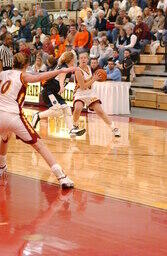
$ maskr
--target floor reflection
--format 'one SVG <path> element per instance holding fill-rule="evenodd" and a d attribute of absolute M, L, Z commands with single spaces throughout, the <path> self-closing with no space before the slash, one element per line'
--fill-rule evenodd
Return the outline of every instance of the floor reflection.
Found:
<path fill-rule="evenodd" d="M 8 186 L 4 189 L 0 188 L 1 195 L 0 199 L 0 255 L 5 256 L 23 255 L 21 256 L 31 255 L 35 256 L 40 255 L 61 255 L 65 256 L 70 255 L 83 256 L 102 255 L 106 256 L 115 255 L 132 255 L 159 256 L 166 255 L 167 251 L 167 240 L 166 236 L 167 228 L 167 213 L 159 210 L 146 207 L 128 202 L 119 201 L 96 194 L 78 190 L 70 190 L 62 191 L 56 186 L 43 182 L 15 175 L 9 175 L 9 181 Z M 2 223 L 6 223 L 5 225 L 1 225 Z"/>

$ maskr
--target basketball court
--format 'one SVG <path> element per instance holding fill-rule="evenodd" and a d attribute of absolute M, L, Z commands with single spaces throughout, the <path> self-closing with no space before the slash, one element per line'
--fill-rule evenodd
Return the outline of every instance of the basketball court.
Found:
<path fill-rule="evenodd" d="M 10 144 L 8 158 L 9 179 L 7 187 L 1 187 L 0 207 L 1 211 L 0 220 L 0 256 L 29 255 L 51 255 L 62 256 L 66 255 L 109 256 L 163 256 L 167 255 L 167 171 L 167 122 L 111 116 L 121 130 L 122 137 L 118 139 L 113 139 L 108 128 L 96 115 L 90 113 L 80 117 L 80 127 L 86 127 L 88 133 L 74 140 L 70 139 L 63 119 L 50 118 L 42 121 L 38 124 L 37 130 L 42 138 L 66 172 L 75 183 L 75 189 L 62 191 L 57 184 L 56 178 L 51 174 L 47 165 L 41 157 L 27 145 L 12 137 Z M 25 113 L 29 121 L 31 121 L 34 110 L 26 108 Z"/>

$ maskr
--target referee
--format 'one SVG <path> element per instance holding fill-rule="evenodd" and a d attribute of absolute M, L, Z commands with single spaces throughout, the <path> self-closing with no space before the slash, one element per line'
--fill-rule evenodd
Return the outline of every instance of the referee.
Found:
<path fill-rule="evenodd" d="M 11 34 L 7 33 L 4 39 L 3 43 L 0 47 L 0 58 L 2 62 L 3 70 L 7 70 L 12 69 L 13 61 L 13 54 L 10 48 L 13 44 L 13 42 Z"/>

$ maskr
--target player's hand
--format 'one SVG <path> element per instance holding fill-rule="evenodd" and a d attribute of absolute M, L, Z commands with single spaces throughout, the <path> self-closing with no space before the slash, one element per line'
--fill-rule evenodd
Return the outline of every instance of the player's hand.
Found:
<path fill-rule="evenodd" d="M 95 81 L 99 81 L 101 79 L 101 75 L 97 72 L 96 72 L 93 77 L 93 78 Z"/>

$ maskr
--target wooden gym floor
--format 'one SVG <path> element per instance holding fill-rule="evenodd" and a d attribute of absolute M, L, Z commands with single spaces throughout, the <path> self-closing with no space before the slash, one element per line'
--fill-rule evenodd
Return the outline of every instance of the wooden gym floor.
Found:
<path fill-rule="evenodd" d="M 167 255 L 167 134 L 167 122 L 161 122 L 122 117 L 111 117 L 121 129 L 122 138 L 114 140 L 106 125 L 93 114 L 88 114 L 80 117 L 80 126 L 86 126 L 87 133 L 83 136 L 71 141 L 63 119 L 57 120 L 53 118 L 41 121 L 37 130 L 57 160 L 63 167 L 65 171 L 75 182 L 75 190 L 63 192 L 53 183 L 57 183 L 55 176 L 51 174 L 47 165 L 44 161 L 30 146 L 26 145 L 12 137 L 10 143 L 8 157 L 9 183 L 6 189 L 0 188 L 1 195 L 0 204 L 0 256 L 29 255 L 51 255 L 62 256 L 66 255 L 117 256 L 136 256 L 140 255 L 147 256 L 158 256 Z M 26 108 L 25 113 L 30 121 L 34 110 Z"/>

